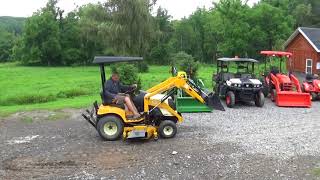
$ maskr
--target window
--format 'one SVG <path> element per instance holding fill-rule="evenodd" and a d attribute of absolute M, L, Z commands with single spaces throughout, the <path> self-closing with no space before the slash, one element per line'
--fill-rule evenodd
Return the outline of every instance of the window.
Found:
<path fill-rule="evenodd" d="M 312 59 L 306 59 L 306 74 L 312 74 Z"/>

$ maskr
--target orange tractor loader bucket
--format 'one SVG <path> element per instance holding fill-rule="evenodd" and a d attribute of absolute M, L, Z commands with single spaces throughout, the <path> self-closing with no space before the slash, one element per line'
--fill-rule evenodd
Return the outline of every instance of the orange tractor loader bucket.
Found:
<path fill-rule="evenodd" d="M 295 87 L 295 91 L 293 88 L 290 90 L 283 90 L 280 88 L 280 84 L 281 84 L 278 79 L 275 75 L 271 74 L 271 78 L 276 90 L 275 101 L 277 106 L 284 107 L 306 107 L 310 108 L 311 106 L 311 98 L 309 93 L 303 93 L 301 90 L 300 84 L 298 79 L 293 75 L 291 74 L 289 75 L 291 82 Z M 282 86 L 284 86 L 283 83 Z"/>

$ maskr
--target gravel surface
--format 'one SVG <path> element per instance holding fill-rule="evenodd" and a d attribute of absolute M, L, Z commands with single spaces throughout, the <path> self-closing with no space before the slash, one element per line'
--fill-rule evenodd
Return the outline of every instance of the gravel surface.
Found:
<path fill-rule="evenodd" d="M 314 102 L 311 109 L 297 108 L 279 108 L 267 100 L 264 108 L 258 108 L 251 104 L 243 104 L 222 112 L 215 111 L 211 113 L 183 114 L 185 121 L 179 125 L 177 137 L 170 139 L 160 139 L 156 141 L 126 141 L 106 142 L 101 140 L 94 129 L 80 117 L 81 110 L 66 110 L 54 112 L 45 111 L 21 112 L 4 119 L 0 120 L 0 179 L 320 179 L 320 102 Z"/>
<path fill-rule="evenodd" d="M 246 152 L 254 154 L 259 153 L 267 156 L 285 159 L 299 155 L 320 155 L 320 103 L 317 102 L 313 104 L 313 108 L 280 108 L 271 103 L 266 103 L 265 108 L 258 108 L 252 105 L 250 107 L 241 105 L 231 110 L 229 109 L 225 112 L 218 112 L 207 114 L 186 114 L 184 117 L 188 125 L 205 129 L 208 127 L 213 129 L 208 132 L 206 139 L 208 144 L 226 142 L 238 144 L 245 148 Z"/>

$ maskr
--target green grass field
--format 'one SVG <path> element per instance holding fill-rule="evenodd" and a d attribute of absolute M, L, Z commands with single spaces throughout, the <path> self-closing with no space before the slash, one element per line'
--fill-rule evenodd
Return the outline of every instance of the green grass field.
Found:
<path fill-rule="evenodd" d="M 26 111 L 42 109 L 47 109 L 52 110 L 64 108 L 76 108 L 89 107 L 94 100 L 100 100 L 99 95 L 101 88 L 99 68 L 95 66 L 83 67 L 30 67 L 20 66 L 10 63 L 0 64 L 0 116 L 5 116 L 12 113 L 20 111 Z M 144 73 L 138 74 L 141 78 L 143 89 L 147 89 L 170 77 L 170 66 L 150 66 L 148 73 Z M 212 72 L 216 70 L 216 67 L 207 65 L 209 66 L 202 66 L 199 71 L 199 77 L 203 79 L 208 89 L 212 89 L 212 81 L 211 83 Z M 106 68 L 108 77 L 110 74 L 110 69 Z"/>

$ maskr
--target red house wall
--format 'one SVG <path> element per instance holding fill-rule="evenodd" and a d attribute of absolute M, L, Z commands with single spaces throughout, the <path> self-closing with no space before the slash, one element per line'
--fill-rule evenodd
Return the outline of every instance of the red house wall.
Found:
<path fill-rule="evenodd" d="M 286 48 L 285 50 L 289 52 L 293 53 L 291 70 L 301 72 L 305 72 L 306 68 L 306 59 L 312 59 L 313 61 L 313 68 L 312 73 L 317 73 L 316 66 L 317 62 L 320 62 L 320 54 L 315 51 L 315 50 L 308 41 L 304 38 L 302 34 L 299 33 L 289 44 Z M 287 61 L 287 68 L 290 69 L 289 61 Z"/>

